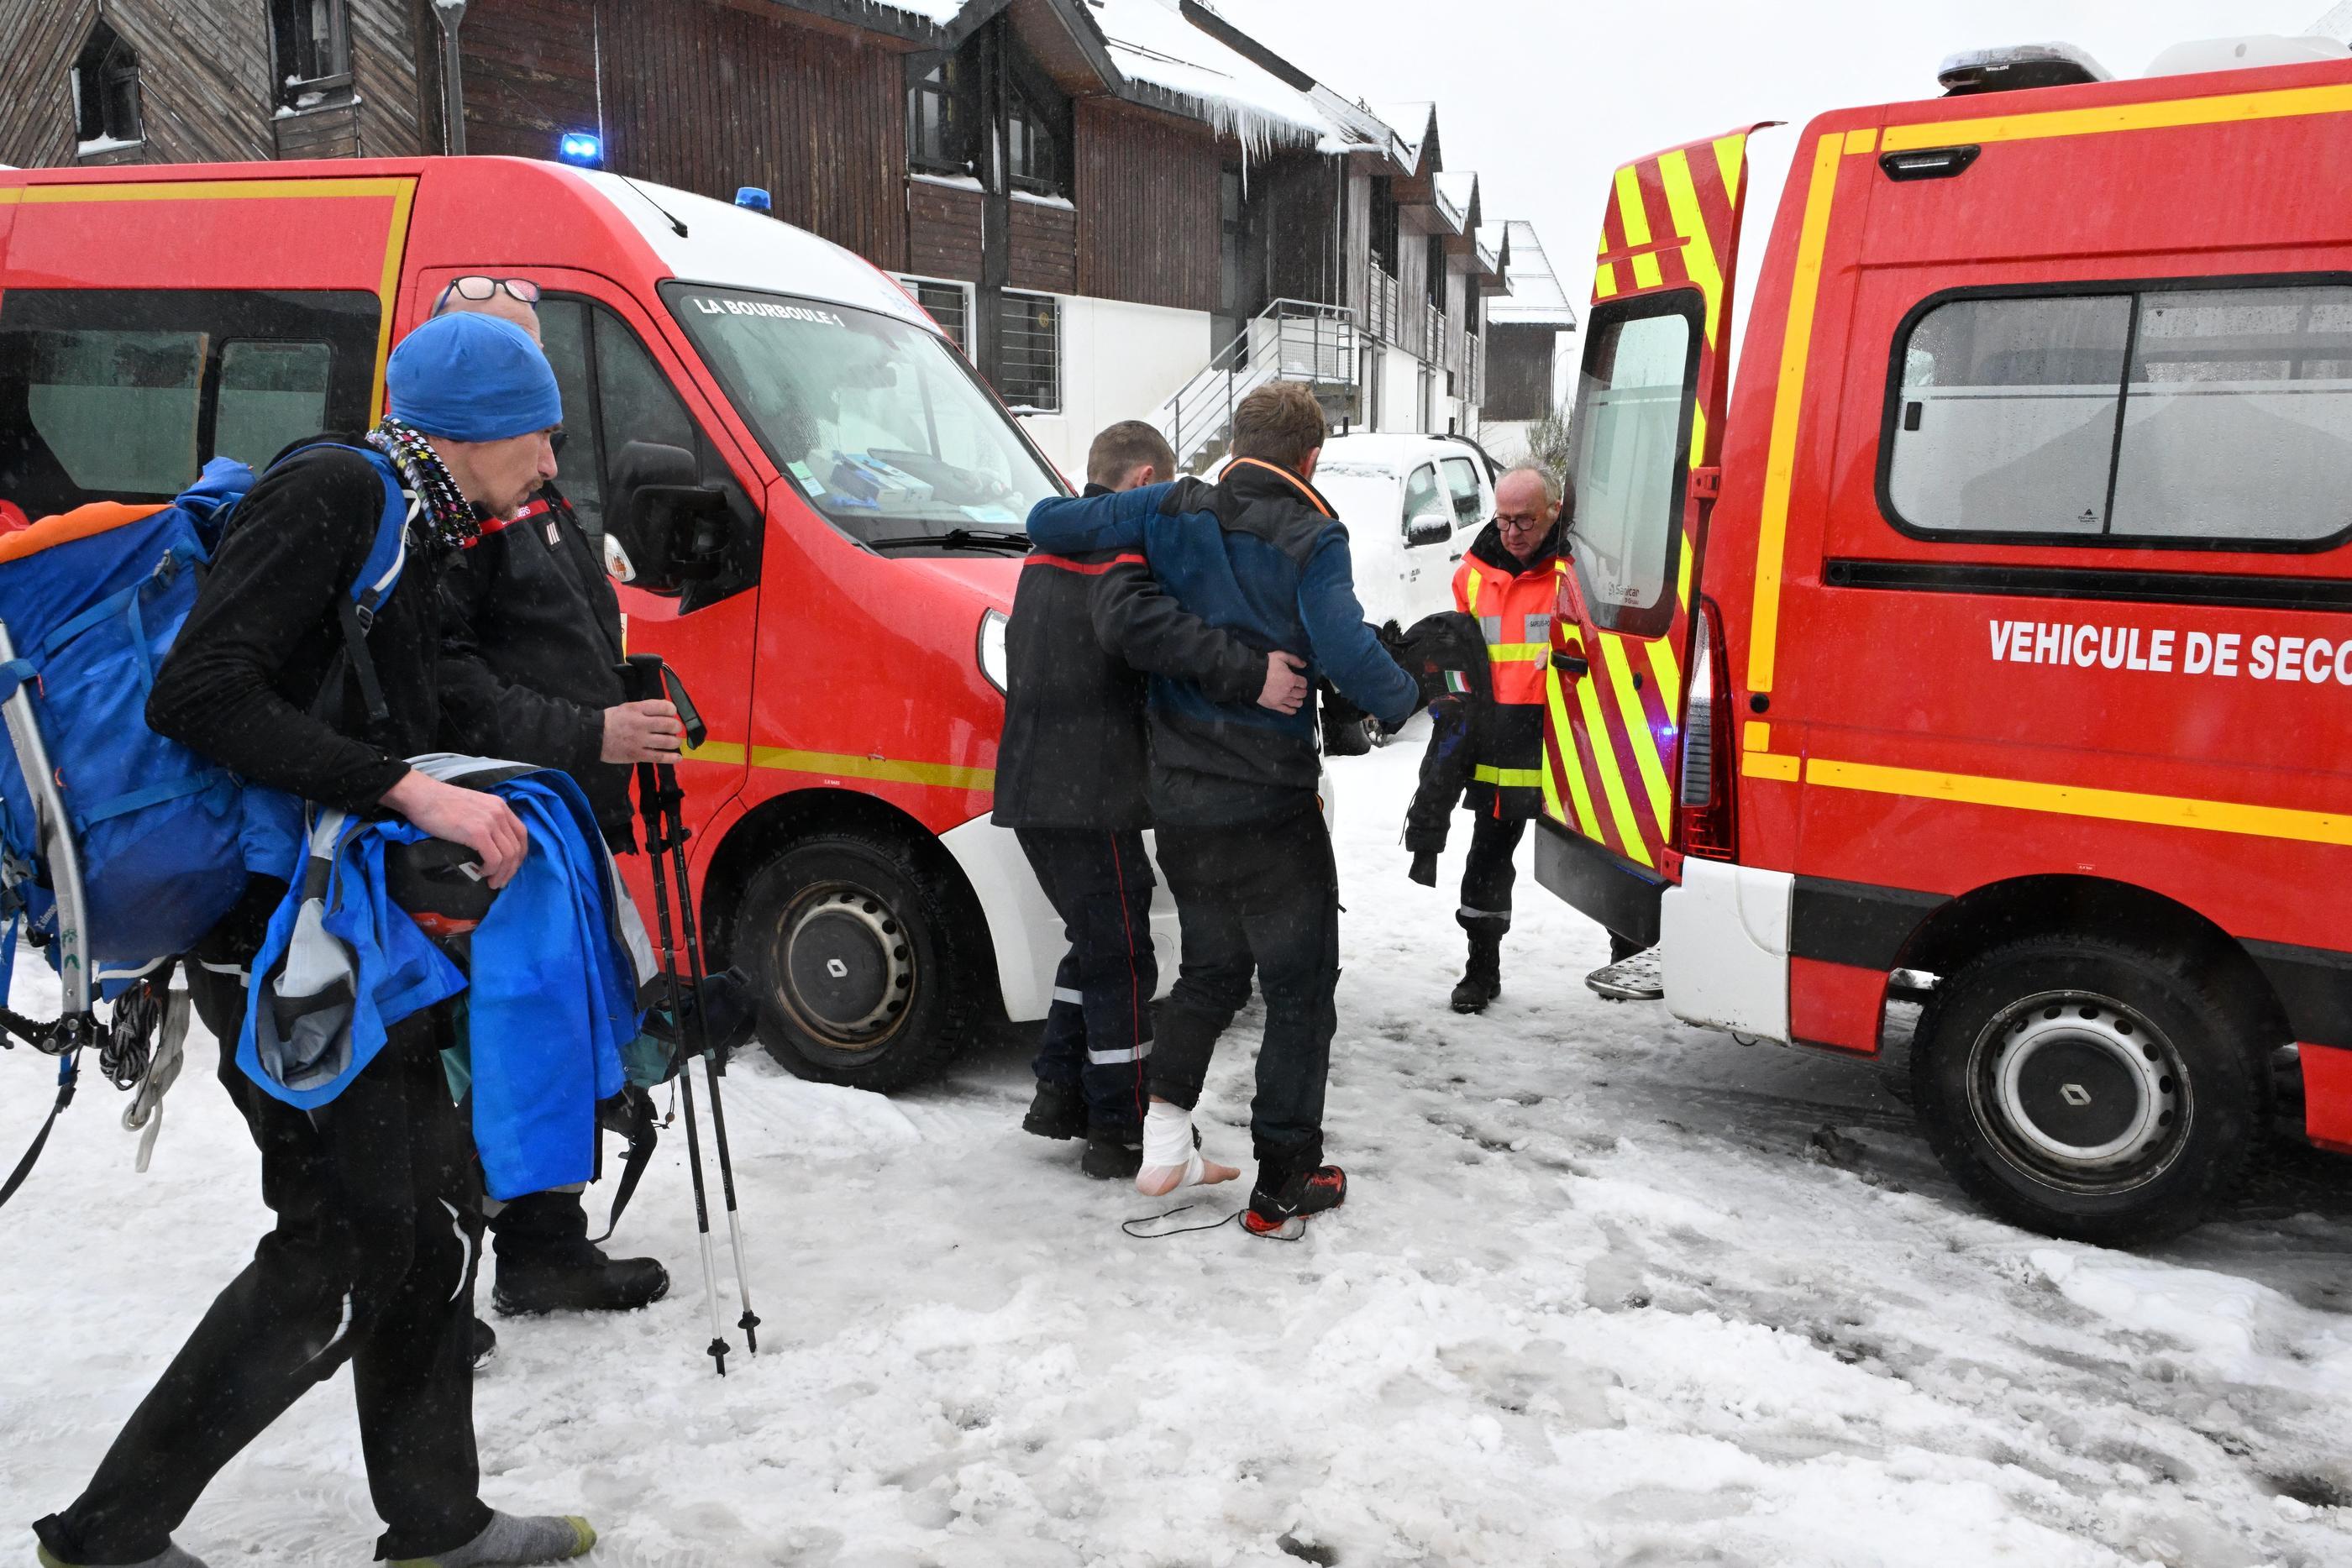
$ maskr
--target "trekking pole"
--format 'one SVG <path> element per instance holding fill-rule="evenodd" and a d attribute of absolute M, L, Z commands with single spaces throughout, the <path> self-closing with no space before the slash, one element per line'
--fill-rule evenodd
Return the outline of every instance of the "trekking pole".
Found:
<path fill-rule="evenodd" d="M 731 1252 L 741 1311 L 736 1325 L 745 1333 L 749 1354 L 757 1355 L 756 1331 L 761 1321 L 753 1310 L 746 1250 L 740 1221 L 723 1106 L 721 1082 L 727 1065 L 722 1052 L 710 1042 L 708 1019 L 703 1009 L 707 974 L 690 890 L 686 846 L 688 835 L 682 820 L 683 793 L 677 782 L 674 764 L 656 764 L 664 818 L 661 847 L 648 846 L 648 854 L 668 853 L 679 892 L 678 913 L 695 1005 L 691 1028 L 696 1049 L 703 1058 Z M 705 729 L 683 685 L 656 654 L 630 655 L 628 662 L 638 673 L 639 689 L 653 697 L 667 696 L 677 706 L 690 744 L 699 744 Z M 682 1037 L 688 1026 L 678 1019 Z"/>
<path fill-rule="evenodd" d="M 675 934 L 670 914 L 666 863 L 656 845 L 662 836 L 661 789 L 654 764 L 639 763 L 635 766 L 640 816 L 648 837 L 658 939 L 661 945 L 664 978 L 673 1021 L 683 1019 L 683 1003 L 677 969 Z M 729 1347 L 719 1315 L 719 1291 L 709 1223 L 708 1200 L 690 1075 L 682 1066 L 677 1078 L 685 1121 L 699 1250 L 713 1339 L 708 1347 L 719 1375 L 726 1375 L 725 1359 Z M 691 898 L 688 890 L 681 885 L 681 899 Z"/>

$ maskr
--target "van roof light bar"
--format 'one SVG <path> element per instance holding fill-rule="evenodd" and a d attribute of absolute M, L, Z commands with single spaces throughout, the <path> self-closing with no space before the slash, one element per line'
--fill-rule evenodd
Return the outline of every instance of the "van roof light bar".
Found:
<path fill-rule="evenodd" d="M 2112 79 L 2109 73 L 2080 47 L 2062 42 L 2047 42 L 1964 51 L 1948 57 L 1937 68 L 1937 78 L 1948 97 L 2103 82 Z"/>

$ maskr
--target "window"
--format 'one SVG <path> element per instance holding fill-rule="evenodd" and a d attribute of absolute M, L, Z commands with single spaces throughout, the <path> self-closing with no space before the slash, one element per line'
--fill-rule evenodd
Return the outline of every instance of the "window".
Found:
<path fill-rule="evenodd" d="M 1009 78 L 1006 90 L 1005 172 L 1010 187 L 1047 193 L 1063 193 L 1068 182 L 1066 156 L 1067 114 L 1048 90 L 1030 86 L 1017 75 Z"/>
<path fill-rule="evenodd" d="M 1407 476 L 1403 495 L 1403 526 L 1409 542 L 1414 524 L 1434 519 L 1452 524 L 1453 509 L 1448 500 L 1441 495 L 1435 467 L 1424 463 L 1413 469 Z"/>
<path fill-rule="evenodd" d="M 344 0 L 269 0 L 268 8 L 278 103 L 296 111 L 316 108 L 334 98 L 347 98 L 351 78 Z"/>
<path fill-rule="evenodd" d="M 853 538 L 904 545 L 972 528 L 1018 528 L 1034 501 L 1065 492 L 1048 466 L 990 399 L 969 365 L 928 330 L 896 317 L 749 291 L 672 282 L 662 287 L 665 298 L 741 415 L 781 471 L 819 512 Z"/>
<path fill-rule="evenodd" d="M 602 538 L 606 473 L 623 447 L 634 440 L 672 446 L 692 453 L 699 451 L 697 427 L 677 393 L 635 334 L 614 314 L 575 296 L 542 297 L 538 311 L 543 347 L 558 382 L 563 406 L 563 449 L 559 457 L 558 485 L 588 533 Z"/>
<path fill-rule="evenodd" d="M 1582 371 L 1575 433 L 1575 564 L 1587 606 L 1600 627 L 1638 636 L 1657 636 L 1670 626 L 1675 608 L 1674 580 L 1697 371 L 1697 298 L 1678 290 L 1596 310 Z"/>
<path fill-rule="evenodd" d="M 1374 266 L 1391 277 L 1395 277 L 1398 269 L 1399 216 L 1391 177 L 1376 175 L 1370 182 L 1370 246 Z"/>
<path fill-rule="evenodd" d="M 1431 235 L 1426 239 L 1426 291 L 1429 304 L 1441 312 L 1446 309 L 1448 301 L 1447 287 L 1448 276 L 1444 240 L 1442 235 Z"/>
<path fill-rule="evenodd" d="M 602 479 L 604 455 L 597 427 L 590 367 L 590 305 L 579 298 L 543 295 L 537 308 L 543 350 L 557 380 L 563 411 L 563 444 L 558 455 L 557 485 L 587 533 L 600 538 L 603 533 Z"/>
<path fill-rule="evenodd" d="M 1006 292 L 1000 296 L 998 317 L 1000 371 L 996 379 L 1001 396 L 1017 412 L 1058 413 L 1061 405 L 1059 375 L 1058 301 L 1053 297 Z"/>
<path fill-rule="evenodd" d="M 1450 494 L 1457 528 L 1475 528 L 1483 525 L 1485 506 L 1475 467 L 1472 459 L 1466 457 L 1446 457 L 1441 464 Z"/>
<path fill-rule="evenodd" d="M 977 109 L 971 62 L 956 56 L 936 57 L 910 56 L 908 68 L 908 159 L 912 167 L 935 172 L 971 174 L 975 158 Z"/>
<path fill-rule="evenodd" d="M 93 27 L 69 74 L 76 113 L 78 152 L 84 156 L 141 142 L 144 136 L 136 54 L 102 18 Z"/>
<path fill-rule="evenodd" d="M 1882 471 L 1882 497 L 1891 521 L 1920 532 L 2191 546 L 2317 546 L 2352 530 L 2352 285 L 2249 283 L 2198 287 L 2113 287 L 2069 295 L 1961 298 L 1929 304 L 1900 338 Z"/>
<path fill-rule="evenodd" d="M 968 358 L 973 353 L 971 337 L 971 288 L 967 284 L 893 275 Z"/>
<path fill-rule="evenodd" d="M 97 499 L 162 500 L 177 494 L 216 455 L 263 466 L 287 444 L 324 431 L 364 428 L 373 391 L 379 307 L 367 293 L 194 290 L 19 290 L 0 297 L 0 493 L 37 517 Z"/>

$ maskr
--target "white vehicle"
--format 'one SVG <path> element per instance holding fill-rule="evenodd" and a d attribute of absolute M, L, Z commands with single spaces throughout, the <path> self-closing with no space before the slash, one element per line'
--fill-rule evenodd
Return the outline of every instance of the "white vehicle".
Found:
<path fill-rule="evenodd" d="M 1411 434 L 1349 434 L 1331 438 L 1325 446 L 1313 481 L 1348 527 L 1356 587 L 1368 620 L 1376 624 L 1393 619 L 1402 626 L 1453 607 L 1452 580 L 1465 549 L 1495 512 L 1494 473 L 1483 450 L 1463 437 Z"/>

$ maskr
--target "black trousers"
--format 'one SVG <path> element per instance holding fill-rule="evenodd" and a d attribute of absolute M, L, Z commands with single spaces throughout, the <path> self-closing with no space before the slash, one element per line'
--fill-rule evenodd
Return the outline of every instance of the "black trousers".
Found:
<path fill-rule="evenodd" d="M 379 1557 L 429 1556 L 464 1543 L 486 1527 L 471 1409 L 471 1293 L 481 1231 L 472 1140 L 440 1068 L 438 1027 L 429 1016 L 404 1021 L 372 1063 L 331 1103 L 306 1114 L 259 1092 L 234 1067 L 234 1043 L 224 1047 L 221 1076 L 261 1150 L 263 1197 L 278 1218 L 245 1270 L 222 1291 L 112 1445 L 80 1498 L 34 1527 L 53 1555 L 78 1564 L 128 1563 L 158 1554 L 216 1472 L 306 1392 L 349 1362 L 372 1500 L 388 1527 L 376 1544 Z"/>
<path fill-rule="evenodd" d="M 1336 868 L 1328 831 L 1311 799 L 1296 810 L 1259 822 L 1213 827 L 1161 826 L 1158 840 L 1160 865 L 1177 900 L 1181 933 L 1181 974 L 1162 1011 L 1160 1036 L 1150 1075 L 1151 1092 L 1189 1109 L 1196 1104 L 1217 1037 L 1247 998 L 1253 964 L 1265 1001 L 1266 1023 L 1257 1062 L 1252 1125 L 1254 1152 L 1262 1164 L 1289 1167 L 1319 1165 L 1339 956 Z"/>
<path fill-rule="evenodd" d="M 1147 1102 L 1146 1071 L 1153 1047 L 1151 999 L 1158 988 L 1158 968 L 1149 923 L 1155 880 L 1139 831 L 1024 829 L 1015 835 L 1064 925 L 1070 946 L 1056 971 L 1054 994 L 1034 1071 L 1040 1082 L 1083 1089 L 1091 1122 L 1105 1128 L 1139 1127 Z"/>
<path fill-rule="evenodd" d="M 1510 927 L 1516 872 L 1515 854 L 1527 829 L 1527 818 L 1498 818 L 1482 811 L 1474 817 L 1474 828 L 1464 873 L 1457 922 L 1475 937 L 1496 939 Z"/>

